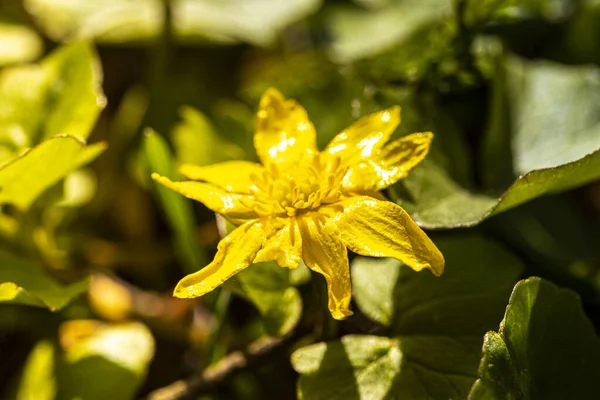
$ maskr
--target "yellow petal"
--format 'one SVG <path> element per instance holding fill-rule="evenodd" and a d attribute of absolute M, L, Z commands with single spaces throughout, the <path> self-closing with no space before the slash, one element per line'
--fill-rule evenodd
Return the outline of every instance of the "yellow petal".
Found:
<path fill-rule="evenodd" d="M 342 185 L 345 190 L 351 192 L 377 191 L 388 187 L 409 174 L 426 156 L 430 148 L 433 137 L 431 132 L 412 134 L 394 141 L 383 148 L 380 152 L 370 159 L 360 163 L 352 165 L 344 177 Z"/>
<path fill-rule="evenodd" d="M 357 121 L 339 134 L 329 143 L 324 152 L 334 156 L 339 156 L 344 164 L 350 165 L 371 159 L 385 144 L 400 122 L 400 106 L 395 106 L 385 110 L 365 116 Z"/>
<path fill-rule="evenodd" d="M 173 296 L 181 298 L 191 298 L 201 296 L 215 289 L 228 279 L 250 265 L 261 247 L 264 240 L 264 232 L 261 224 L 254 221 L 250 221 L 237 228 L 219 242 L 218 251 L 213 261 L 208 265 L 199 271 L 186 276 L 177 284 Z"/>
<path fill-rule="evenodd" d="M 308 118 L 306 110 L 294 100 L 286 100 L 276 89 L 268 89 L 261 99 L 257 115 L 256 130 L 254 138 L 254 144 L 258 155 L 263 164 L 276 163 L 280 164 L 296 162 L 306 154 L 317 153 L 315 128 Z"/>
<path fill-rule="evenodd" d="M 237 221 L 258 218 L 252 208 L 249 207 L 245 204 L 250 204 L 251 200 L 250 196 L 242 194 L 230 193 L 211 184 L 191 181 L 177 182 L 173 182 L 167 178 L 154 173 L 152 179 L 173 190 L 189 198 L 200 202 L 213 211 L 222 215 L 229 219 Z"/>
<path fill-rule="evenodd" d="M 265 244 L 258 254 L 254 262 L 275 261 L 280 267 L 295 268 L 299 265 L 302 258 L 302 240 L 296 219 L 297 218 L 293 217 L 284 219 L 283 226 L 276 230 L 274 234 L 268 238 Z"/>
<path fill-rule="evenodd" d="M 251 179 L 251 175 L 261 175 L 265 169 L 261 164 L 245 161 L 229 161 L 205 166 L 190 164 L 183 164 L 178 171 L 187 178 L 198 181 L 205 181 L 221 188 L 229 192 L 242 193 L 250 193 L 250 189 L 254 184 Z"/>
<path fill-rule="evenodd" d="M 395 203 L 377 200 L 366 196 L 357 196 L 345 199 L 330 206 L 320 208 L 320 212 L 329 213 L 339 230 L 344 244 L 354 252 L 362 255 L 376 257 L 391 257 L 399 260 L 417 271 L 428 267 L 436 277 L 444 272 L 444 257 L 435 245 L 402 208 Z"/>
<path fill-rule="evenodd" d="M 340 233 L 333 223 L 318 213 L 306 213 L 297 219 L 302 237 L 302 250 L 304 263 L 311 269 L 323 275 L 327 283 L 328 291 L 328 307 L 334 319 L 342 319 L 353 314 L 349 309 L 351 297 L 351 286 L 349 266 L 347 251 L 340 237 Z"/>

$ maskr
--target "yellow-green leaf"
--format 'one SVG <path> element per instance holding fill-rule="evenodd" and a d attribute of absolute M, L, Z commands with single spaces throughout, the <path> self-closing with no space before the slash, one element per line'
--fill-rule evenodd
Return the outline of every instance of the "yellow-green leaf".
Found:
<path fill-rule="evenodd" d="M 101 74 L 94 50 L 86 43 L 75 43 L 58 49 L 38 64 L 14 67 L 0 71 L 0 141 L 5 149 L 15 152 L 38 143 L 43 140 L 59 134 L 66 134 L 85 140 L 89 136 L 99 114 L 106 102 L 100 86 L 101 82 Z"/>
<path fill-rule="evenodd" d="M 0 204 L 7 203 L 15 205 L 18 209 L 27 210 L 38 196 L 72 171 L 90 162 L 100 155 L 106 148 L 104 142 L 88 146 L 74 137 L 65 135 L 57 135 L 32 148 L 0 167 Z"/>

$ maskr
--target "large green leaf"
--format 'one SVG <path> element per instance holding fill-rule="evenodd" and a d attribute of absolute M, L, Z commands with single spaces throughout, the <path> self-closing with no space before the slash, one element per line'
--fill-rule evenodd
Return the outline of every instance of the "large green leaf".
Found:
<path fill-rule="evenodd" d="M 227 44 L 240 41 L 266 47 L 275 41 L 279 32 L 289 25 L 315 12 L 321 4 L 321 0 L 291 0 L 283 2 L 275 0 L 261 0 L 249 2 L 242 0 L 173 0 L 171 2 L 174 32 L 177 38 L 186 42 L 211 41 Z M 147 42 L 156 38 L 161 34 L 163 17 L 162 1 L 152 0 L 104 0 L 91 3 L 66 0 L 26 0 L 25 4 L 36 20 L 45 30 L 50 37 L 56 40 L 67 40 L 75 38 L 89 38 L 108 43 Z"/>
<path fill-rule="evenodd" d="M 554 167 L 576 161 L 600 148 L 600 68 L 591 66 L 568 66 L 542 61 L 532 62 L 510 57 L 507 61 L 507 98 L 511 112 L 512 142 L 515 171 L 520 175 L 535 170 Z"/>
<path fill-rule="evenodd" d="M 486 336 L 479 372 L 480 379 L 476 382 L 469 396 L 469 400 L 482 400 L 529 399 L 534 400 L 591 399 L 597 397 L 600 378 L 600 340 L 597 336 L 592 325 L 583 312 L 579 298 L 575 293 L 538 278 L 531 278 L 518 283 L 515 287 L 498 333 L 490 331 Z"/>
<path fill-rule="evenodd" d="M 29 208 L 33 202 L 40 194 L 63 178 L 72 171 L 90 162 L 100 155 L 107 148 L 104 142 L 85 147 L 85 143 L 76 138 L 66 135 L 57 135 L 32 148 L 0 167 L 0 204 L 7 203 L 13 204 L 20 209 L 25 210 Z"/>
<path fill-rule="evenodd" d="M 161 185 L 155 184 L 156 192 L 169 222 L 174 233 L 176 247 L 188 273 L 195 272 L 205 264 L 205 255 L 196 238 L 195 219 L 191 203 L 177 193 Z M 145 157 L 150 171 L 172 179 L 176 178 L 176 172 L 173 158 L 167 142 L 163 138 L 153 131 L 148 131 L 145 135 L 143 145 Z"/>
<path fill-rule="evenodd" d="M 61 309 L 76 297 L 83 293 L 88 287 L 90 280 L 86 279 L 66 286 L 60 284 L 46 275 L 41 267 L 34 262 L 15 256 L 4 251 L 0 251 L 0 302 L 46 307 L 53 311 Z"/>
<path fill-rule="evenodd" d="M 396 398 L 419 399 L 464 399 L 476 378 L 477 363 L 480 355 L 483 334 L 500 319 L 511 289 L 522 269 L 520 261 L 494 242 L 475 236 L 461 236 L 436 242 L 446 259 L 446 271 L 440 279 L 427 272 L 414 272 L 395 260 L 357 258 L 352 265 L 354 297 L 361 310 L 368 316 L 389 327 L 393 338 L 379 338 L 368 336 L 346 336 L 341 342 L 321 343 L 299 349 L 293 354 L 292 361 L 296 370 L 302 374 L 298 388 L 301 399 L 392 399 Z"/>
<path fill-rule="evenodd" d="M 17 151 L 59 134 L 66 134 L 85 140 L 89 135 L 101 110 L 105 105 L 106 101 L 100 87 L 101 81 L 101 74 L 95 54 L 89 45 L 81 42 L 60 48 L 38 65 L 32 65 L 11 68 L 0 72 L 0 147 L 4 154 Z"/>
<path fill-rule="evenodd" d="M 136 391 L 145 378 L 147 368 L 154 354 L 154 340 L 149 330 L 141 323 L 130 323 L 112 326 L 104 326 L 94 321 L 70 321 L 61 327 L 61 342 L 65 347 L 63 353 L 47 341 L 40 342 L 32 351 L 27 361 L 18 389 L 18 399 L 41 399 L 45 400 L 74 399 L 97 400 L 103 399 L 128 400 L 134 398 Z"/>
<path fill-rule="evenodd" d="M 304 282 L 306 277 L 311 277 L 307 273 L 297 282 L 298 272 L 307 272 L 306 266 L 302 263 L 296 270 L 279 267 L 275 262 L 263 262 L 254 264 L 237 274 L 225 284 L 226 288 L 247 299 L 257 308 L 264 319 L 266 329 L 269 334 L 279 336 L 284 335 L 296 326 L 300 319 L 303 307 L 300 295 L 294 285 Z"/>
<path fill-rule="evenodd" d="M 600 71 L 597 67 L 582 67 L 562 66 L 546 62 L 532 62 L 513 58 L 507 60 L 505 66 L 506 79 L 495 87 L 493 106 L 503 108 L 502 112 L 492 112 L 489 124 L 491 130 L 506 129 L 504 133 L 494 131 L 494 146 L 488 145 L 485 156 L 494 160 L 506 160 L 506 154 L 493 154 L 494 149 L 499 152 L 507 148 L 501 141 L 511 139 L 512 146 L 513 170 L 520 175 L 501 195 L 492 196 L 474 192 L 455 183 L 446 172 L 429 161 L 418 167 L 411 176 L 399 183 L 410 194 L 397 200 L 421 226 L 429 228 L 446 228 L 476 225 L 484 219 L 546 194 L 565 191 L 596 180 L 600 178 Z M 489 170 L 485 174 L 500 175 L 494 168 L 507 168 L 506 162 L 496 163 L 485 163 Z"/>
<path fill-rule="evenodd" d="M 0 43 L 3 43 L 0 47 L 0 66 L 16 63 L 32 61 L 41 55 L 43 48 L 43 44 L 40 37 L 32 30 L 22 25 L 0 22 Z"/>

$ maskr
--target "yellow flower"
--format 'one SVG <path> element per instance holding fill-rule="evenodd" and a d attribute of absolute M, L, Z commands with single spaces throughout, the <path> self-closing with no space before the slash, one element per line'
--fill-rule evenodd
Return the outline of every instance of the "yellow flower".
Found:
<path fill-rule="evenodd" d="M 416 133 L 385 144 L 400 122 L 400 107 L 394 107 L 364 117 L 336 136 L 322 153 L 317 149 L 315 130 L 304 109 L 294 100 L 286 100 L 277 90 L 269 89 L 262 97 L 258 111 L 254 144 L 262 165 L 245 161 L 231 161 L 208 166 L 182 165 L 180 172 L 193 181 L 175 182 L 153 173 L 153 179 L 189 198 L 199 201 L 239 226 L 220 241 L 214 261 L 199 271 L 183 278 L 174 290 L 174 296 L 182 298 L 198 297 L 212 290 L 253 263 L 273 260 L 281 267 L 296 268 L 302 259 L 310 269 L 323 275 L 327 282 L 330 312 L 335 319 L 342 319 L 350 315 L 351 286 L 347 248 L 361 255 L 396 258 L 417 271 L 428 268 L 438 277 L 444 270 L 444 259 L 439 250 L 401 207 L 384 199 L 378 192 L 403 178 L 427 155 L 433 137 L 432 133 Z"/>

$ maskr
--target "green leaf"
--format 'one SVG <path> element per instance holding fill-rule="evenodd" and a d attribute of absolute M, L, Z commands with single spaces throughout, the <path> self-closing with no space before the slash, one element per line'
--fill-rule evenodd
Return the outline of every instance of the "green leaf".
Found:
<path fill-rule="evenodd" d="M 136 322 L 119 325 L 96 328 L 90 336 L 76 342 L 68 348 L 64 356 L 62 368 L 58 370 L 58 398 L 96 400 L 128 400 L 134 398 L 136 391 L 145 378 L 148 366 L 154 355 L 154 340 L 150 331 L 145 325 Z"/>
<path fill-rule="evenodd" d="M 154 187 L 175 237 L 175 245 L 188 273 L 194 272 L 205 265 L 206 256 L 196 239 L 196 233 L 194 223 L 195 219 L 191 203 L 175 192 L 161 185 L 155 184 Z M 153 131 L 149 130 L 145 134 L 143 146 L 146 159 L 150 171 L 172 179 L 176 177 L 174 161 L 166 140 Z"/>
<path fill-rule="evenodd" d="M 510 291 L 522 270 L 522 263 L 496 243 L 476 236 L 460 236 L 436 242 L 446 259 L 446 272 L 439 279 L 425 271 L 416 273 L 395 260 L 358 258 L 352 264 L 352 275 L 355 299 L 361 310 L 368 316 L 389 327 L 393 338 L 383 338 L 368 336 L 345 336 L 341 342 L 321 343 L 299 349 L 291 356 L 294 367 L 301 375 L 298 388 L 300 397 L 307 399 L 464 399 L 476 378 L 477 362 L 480 358 L 483 334 L 501 318 Z"/>
<path fill-rule="evenodd" d="M 277 336 L 282 336 L 294 328 L 299 321 L 302 313 L 302 302 L 299 292 L 293 285 L 299 283 L 294 277 L 294 272 L 287 268 L 279 267 L 275 262 L 264 262 L 254 264 L 237 274 L 231 279 L 225 283 L 225 287 L 240 296 L 245 298 L 255 305 L 264 319 L 266 329 L 269 334 Z M 307 268 L 303 263 L 295 270 Z"/>
<path fill-rule="evenodd" d="M 543 195 L 565 191 L 600 179 L 600 70 L 596 67 L 582 67 L 562 66 L 546 62 L 528 62 L 513 57 L 506 61 L 506 83 L 494 85 L 493 106 L 505 109 L 490 113 L 493 119 L 488 124 L 494 136 L 493 142 L 489 142 L 485 155 L 488 159 L 502 160 L 505 154 L 495 155 L 492 150 L 503 151 L 506 147 L 502 140 L 511 140 L 513 164 L 512 169 L 521 175 L 501 195 L 493 196 L 473 192 L 455 183 L 446 172 L 430 162 L 423 163 L 407 178 L 399 183 L 410 195 L 396 199 L 421 226 L 433 229 L 472 226 L 487 218 Z M 492 169 L 499 168 L 499 164 L 489 162 L 487 174 L 499 174 Z M 506 129 L 505 133 L 496 131 Z M 492 176 L 491 181 L 498 180 Z"/>
<path fill-rule="evenodd" d="M 41 38 L 32 30 L 22 25 L 0 22 L 0 41 L 2 44 L 0 47 L 0 66 L 11 64 L 31 61 L 40 56 L 43 50 L 43 44 Z"/>
<path fill-rule="evenodd" d="M 0 145 L 13 153 L 59 134 L 66 134 L 85 140 L 89 136 L 99 114 L 105 105 L 106 101 L 100 87 L 101 75 L 96 57 L 90 46 L 81 42 L 60 48 L 42 61 L 39 65 L 16 67 L 2 71 L 0 75 Z"/>
<path fill-rule="evenodd" d="M 482 358 L 479 370 L 480 379 L 474 384 L 468 400 L 541 399 L 592 399 L 598 394 L 597 383 L 600 379 L 600 340 L 595 333 L 594 328 L 583 311 L 579 297 L 573 291 L 561 289 L 552 283 L 536 278 L 531 278 L 518 283 L 515 287 L 498 333 L 490 332 L 486 335 Z"/>
<path fill-rule="evenodd" d="M 353 297 L 361 311 L 375 321 L 387 326 L 391 324 L 394 311 L 394 291 L 401 271 L 396 260 L 390 259 L 378 260 L 362 259 L 358 259 L 352 263 Z M 378 273 L 373 273 L 373 268 L 377 268 Z"/>
<path fill-rule="evenodd" d="M 291 0 L 284 2 L 274 2 L 270 0 L 260 0 L 249 2 L 242 0 L 222 0 L 217 2 L 208 0 L 181 0 L 171 2 L 174 32 L 179 41 L 195 43 L 209 41 L 225 44 L 244 42 L 260 46 L 268 46 L 274 43 L 281 31 L 289 25 L 317 11 L 321 4 L 321 0 Z M 112 0 L 90 3 L 75 2 L 67 0 L 26 0 L 25 4 L 36 20 L 51 38 L 58 41 L 76 38 L 87 38 L 109 43 L 146 42 L 151 41 L 160 35 L 162 28 L 163 11 L 161 2 L 150 0 L 134 0 L 128 1 Z"/>
<path fill-rule="evenodd" d="M 518 0 L 467 0 L 463 13 L 464 23 L 472 29 L 481 29 L 485 25 L 502 19 L 511 13 L 507 9 L 522 2 Z"/>
<path fill-rule="evenodd" d="M 398 341 L 393 339 L 381 337 L 356 335 L 347 335 L 342 338 L 340 342 L 322 343 L 304 347 L 294 352 L 291 359 L 294 369 L 301 374 L 299 382 L 299 399 L 384 399 L 391 388 L 394 378 L 400 371 L 402 360 L 402 354 Z M 348 378 L 356 375 L 356 380 Z"/>
<path fill-rule="evenodd" d="M 149 330 L 139 322 L 110 326 L 105 326 L 90 320 L 74 320 L 61 325 L 61 344 L 67 347 L 60 350 L 47 341 L 39 342 L 30 353 L 18 387 L 18 398 L 47 400 L 66 399 L 105 400 L 105 399 L 126 400 L 134 398 L 136 391 L 145 378 L 147 368 L 154 354 L 154 340 Z"/>
<path fill-rule="evenodd" d="M 399 187 L 409 194 L 403 198 L 398 197 L 395 187 L 391 190 L 392 197 L 399 205 L 403 207 L 420 226 L 428 229 L 449 228 L 472 226 L 477 224 L 490 215 L 499 200 L 489 196 L 474 193 L 462 187 L 451 178 L 448 173 L 429 160 L 425 160 L 406 178 L 398 183 Z"/>
<path fill-rule="evenodd" d="M 65 286 L 58 283 L 46 275 L 40 266 L 33 262 L 10 254 L 4 251 L 0 251 L 0 302 L 46 307 L 53 311 L 59 310 L 88 289 L 90 278 Z"/>
<path fill-rule="evenodd" d="M 74 137 L 65 135 L 57 135 L 26 151 L 21 155 L 0 167 L 0 203 L 10 203 L 23 210 L 27 210 L 37 197 L 72 171 L 90 162 L 100 155 L 106 148 L 106 144 L 102 142 L 89 146 Z"/>
<path fill-rule="evenodd" d="M 331 52 L 334 59 L 339 62 L 350 62 L 374 55 L 401 43 L 410 42 L 412 36 L 426 26 L 441 20 L 451 12 L 451 1 L 445 0 L 429 0 L 417 2 L 402 0 L 392 2 L 389 6 L 374 10 L 366 10 L 355 7 L 343 6 L 332 8 L 327 15 L 327 24 L 332 36 Z"/>
<path fill-rule="evenodd" d="M 40 341 L 33 349 L 29 355 L 24 368 L 19 385 L 16 398 L 23 399 L 54 400 L 56 395 L 56 381 L 54 376 L 55 360 L 54 361 L 55 354 L 53 345 L 47 341 Z"/>
<path fill-rule="evenodd" d="M 244 159 L 244 151 L 237 145 L 221 138 L 205 115 L 193 108 L 189 107 L 182 107 L 180 113 L 183 120 L 176 125 L 173 130 L 172 135 L 176 156 L 179 163 L 190 163 L 198 165 L 206 165 L 236 159 Z"/>

